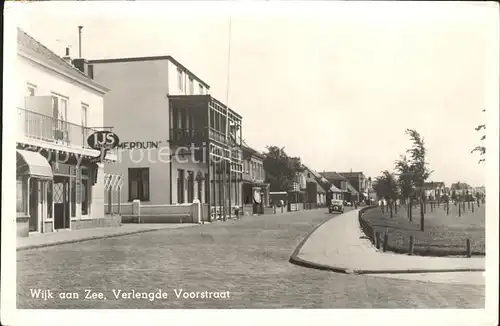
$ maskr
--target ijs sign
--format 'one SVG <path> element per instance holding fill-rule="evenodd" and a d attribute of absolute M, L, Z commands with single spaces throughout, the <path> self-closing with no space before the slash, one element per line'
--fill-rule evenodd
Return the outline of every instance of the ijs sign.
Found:
<path fill-rule="evenodd" d="M 96 131 L 87 138 L 87 144 L 92 148 L 97 150 L 108 149 L 106 150 L 112 149 L 117 147 L 119 143 L 119 137 L 114 133 L 110 131 Z"/>

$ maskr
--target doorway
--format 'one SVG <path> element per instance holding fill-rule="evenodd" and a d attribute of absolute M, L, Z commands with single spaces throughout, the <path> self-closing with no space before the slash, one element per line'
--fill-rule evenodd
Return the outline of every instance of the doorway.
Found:
<path fill-rule="evenodd" d="M 54 176 L 53 193 L 54 217 L 54 229 L 70 229 L 70 209 L 69 196 L 70 192 L 69 190 L 70 178 L 65 176 Z"/>

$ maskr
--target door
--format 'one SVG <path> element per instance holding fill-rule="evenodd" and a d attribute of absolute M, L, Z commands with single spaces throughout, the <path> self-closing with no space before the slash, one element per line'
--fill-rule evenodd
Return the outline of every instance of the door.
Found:
<path fill-rule="evenodd" d="M 29 186 L 30 191 L 29 196 L 29 210 L 30 214 L 29 223 L 29 232 L 39 232 L 39 217 L 40 219 L 39 210 L 39 181 L 35 179 L 31 179 Z"/>
<path fill-rule="evenodd" d="M 70 227 L 69 194 L 69 177 L 56 176 L 54 177 L 53 192 L 54 214 L 54 229 L 66 229 Z"/>

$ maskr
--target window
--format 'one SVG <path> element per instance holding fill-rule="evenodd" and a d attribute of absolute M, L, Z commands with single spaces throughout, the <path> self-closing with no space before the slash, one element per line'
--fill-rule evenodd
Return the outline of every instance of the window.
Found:
<path fill-rule="evenodd" d="M 202 190 L 203 180 L 200 178 L 198 178 L 197 185 L 197 197 L 201 204 L 202 203 L 204 202 L 202 196 Z"/>
<path fill-rule="evenodd" d="M 199 93 L 200 95 L 204 94 L 204 89 L 201 83 L 199 85 Z"/>
<path fill-rule="evenodd" d="M 177 203 L 184 203 L 184 196 L 185 184 L 184 179 L 185 175 L 184 174 L 184 170 L 180 169 L 178 169 L 177 172 Z"/>
<path fill-rule="evenodd" d="M 129 201 L 133 200 L 138 199 L 142 201 L 150 201 L 149 184 L 149 168 L 128 168 L 129 192 Z"/>
<path fill-rule="evenodd" d="M 53 95 L 52 97 L 53 103 L 53 118 L 59 120 L 66 121 L 67 115 L 67 110 L 68 102 L 66 98 L 57 95 Z"/>
<path fill-rule="evenodd" d="M 35 96 L 36 88 L 36 86 L 32 84 L 29 84 L 28 82 L 27 91 L 27 96 Z"/>
<path fill-rule="evenodd" d="M 52 96 L 53 118 L 55 119 L 54 128 L 54 138 L 58 141 L 69 141 L 69 134 L 67 130 L 67 112 L 68 102 L 67 98 L 64 98 L 58 95 L 53 94 Z"/>
<path fill-rule="evenodd" d="M 179 90 L 183 91 L 183 73 L 181 69 L 179 67 L 177 70 L 178 78 L 178 82 Z"/>
<path fill-rule="evenodd" d="M 81 124 L 83 127 L 87 127 L 88 125 L 88 105 L 82 103 L 82 111 Z"/>
<path fill-rule="evenodd" d="M 25 192 L 27 191 L 24 180 L 23 180 L 22 176 L 17 176 L 16 183 L 16 209 L 17 213 L 25 213 L 26 211 L 26 196 Z"/>
<path fill-rule="evenodd" d="M 189 89 L 190 95 L 193 95 L 194 93 L 194 82 L 192 77 L 189 77 Z"/>
<path fill-rule="evenodd" d="M 188 203 L 192 203 L 194 200 L 194 175 L 193 171 L 188 171 L 188 185 L 187 183 L 188 188 L 187 197 L 187 201 Z"/>

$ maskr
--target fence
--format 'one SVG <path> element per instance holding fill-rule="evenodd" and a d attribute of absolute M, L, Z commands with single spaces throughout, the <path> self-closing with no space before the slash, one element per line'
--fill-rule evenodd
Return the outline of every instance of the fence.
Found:
<path fill-rule="evenodd" d="M 117 214 L 122 215 L 121 191 L 123 184 L 123 179 L 121 175 L 115 174 L 104 174 L 104 190 L 105 192 L 104 196 L 106 205 L 105 213 L 111 215 Z M 132 207 L 130 203 L 130 211 Z"/>
<path fill-rule="evenodd" d="M 162 205 L 155 205 L 143 204 L 138 200 L 134 200 L 131 205 L 127 205 L 127 212 L 122 214 L 122 223 L 201 223 L 207 219 L 205 219 L 206 215 L 202 212 L 202 208 L 209 207 L 197 202 L 190 204 Z"/>

